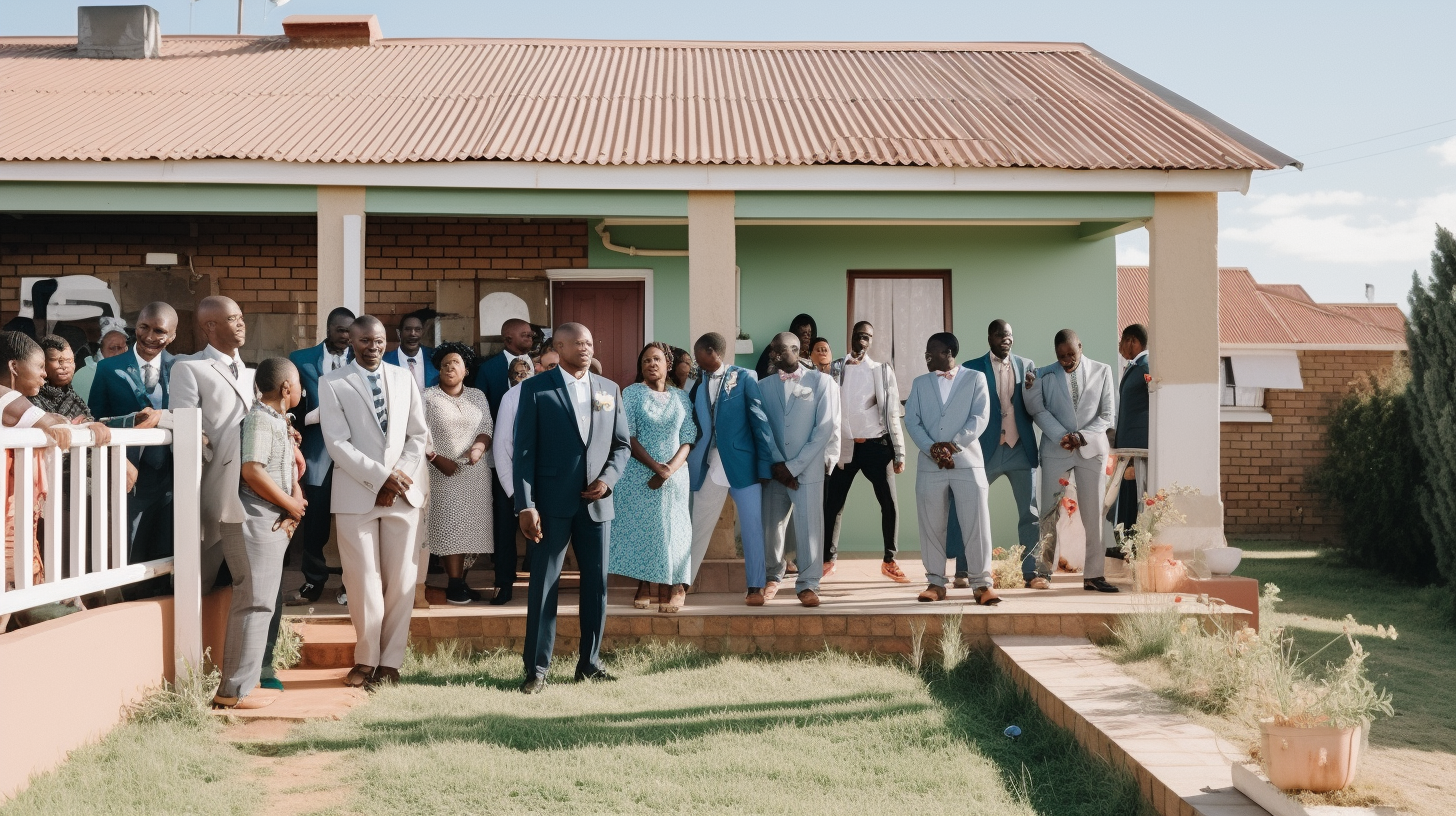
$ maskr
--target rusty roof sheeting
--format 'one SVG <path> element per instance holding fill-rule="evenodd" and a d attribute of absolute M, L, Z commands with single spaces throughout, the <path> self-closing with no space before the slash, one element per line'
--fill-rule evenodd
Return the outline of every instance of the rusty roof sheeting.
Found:
<path fill-rule="evenodd" d="M 73 38 L 0 38 L 0 160 L 95 160 L 229 158 L 309 162 L 384 162 L 500 160 L 594 164 L 888 165 L 1102 169 L 1272 169 L 1294 161 L 1207 116 L 1159 88 L 1150 89 L 1083 44 L 684 43 L 527 40 L 381 40 L 371 47 L 291 48 L 284 37 L 171 37 L 163 37 L 162 57 L 149 60 L 95 60 L 76 58 Z"/>

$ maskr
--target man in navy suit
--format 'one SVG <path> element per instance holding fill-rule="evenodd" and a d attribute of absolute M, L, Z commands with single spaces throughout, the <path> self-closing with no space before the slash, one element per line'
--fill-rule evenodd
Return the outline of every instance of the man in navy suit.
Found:
<path fill-rule="evenodd" d="M 567 544 L 570 540 L 580 569 L 580 653 L 575 680 L 612 680 L 599 663 L 606 611 L 607 558 L 610 527 L 614 514 L 611 492 L 630 456 L 630 436 L 618 385 L 589 371 L 594 346 L 591 332 L 581 324 L 567 323 L 557 329 L 552 341 L 561 358 L 557 371 L 522 381 L 513 458 L 516 508 L 522 533 L 536 545 L 532 547 L 526 636 L 523 652 L 525 675 L 522 692 L 538 693 L 545 687 L 555 639 L 558 586 Z"/>
<path fill-rule="evenodd" d="M 743 544 L 748 606 L 761 606 L 764 602 L 765 557 L 761 507 L 761 480 L 771 479 L 773 463 L 784 460 L 769 426 L 755 372 L 723 362 L 729 345 L 721 334 L 709 333 L 699 338 L 694 347 L 694 355 L 702 374 L 689 393 L 702 444 L 694 445 L 688 457 L 693 516 L 692 579 L 696 577 L 718 522 L 725 499 L 731 494 L 737 510 Z"/>
<path fill-rule="evenodd" d="M 501 399 L 510 388 L 508 370 L 511 363 L 519 357 L 531 362 L 529 354 L 535 343 L 534 329 L 526 320 L 511 319 L 504 322 L 500 330 L 505 345 L 504 349 L 481 364 L 475 379 L 475 387 L 485 393 L 493 419 L 497 417 Z M 512 600 L 517 564 L 516 517 L 513 500 L 507 493 L 498 473 L 492 478 L 493 502 L 494 565 L 496 594 L 489 602 L 494 605 L 502 605 Z"/>
<path fill-rule="evenodd" d="M 1115 433 L 1115 445 L 1120 448 L 1148 448 L 1148 440 L 1150 367 L 1147 348 L 1147 330 L 1140 324 L 1131 324 L 1124 329 L 1119 345 L 1120 356 L 1127 361 L 1120 380 L 1119 389 L 1118 415 Z M 1136 521 L 1142 495 L 1146 487 L 1146 459 L 1129 467 L 1121 486 L 1118 502 L 1115 506 L 1113 522 L 1130 529 Z M 1121 551 L 1108 548 L 1108 557 L 1121 557 Z"/>
<path fill-rule="evenodd" d="M 133 350 L 99 361 L 87 404 L 93 416 L 110 427 L 127 428 L 169 427 L 170 375 L 174 356 L 165 350 L 176 336 L 179 315 L 165 302 L 153 302 L 142 308 L 136 323 L 136 341 Z M 140 563 L 173 555 L 172 506 L 173 479 L 171 449 L 164 446 L 128 448 L 127 459 L 136 472 L 128 499 L 129 563 Z"/>
<path fill-rule="evenodd" d="M 405 315 L 400 319 L 397 329 L 398 345 L 396 349 L 386 352 L 383 357 L 384 362 L 408 369 L 414 379 L 417 387 L 421 392 L 427 388 L 438 384 L 439 374 L 432 361 L 434 349 L 423 345 L 426 312 L 416 311 Z"/>
<path fill-rule="evenodd" d="M 989 425 L 979 438 L 988 486 L 1003 476 L 1010 482 L 1017 509 L 1017 541 L 1023 548 L 1022 572 L 1029 588 L 1050 589 L 1049 578 L 1035 574 L 1039 539 L 1039 520 L 1036 496 L 1036 473 L 1039 461 L 1032 420 L 1025 406 L 1022 384 L 1028 371 L 1036 370 L 1032 360 L 1011 354 L 1014 339 L 1011 324 L 998 318 L 988 326 L 989 353 L 964 363 L 964 367 L 982 372 L 988 384 L 991 411 Z M 950 548 L 957 562 L 956 585 L 969 584 L 968 576 L 964 571 L 964 546 L 953 504 L 949 528 Z"/>
<path fill-rule="evenodd" d="M 339 307 L 331 311 L 327 319 L 325 341 L 316 346 L 295 351 L 288 356 L 299 372 L 303 395 L 295 411 L 295 424 L 300 430 L 306 467 L 302 482 L 309 509 L 294 535 L 300 544 L 304 583 L 298 591 L 298 600 L 315 604 L 322 595 L 330 572 L 324 554 L 331 527 L 332 460 L 325 446 L 319 415 L 319 380 L 325 375 L 348 364 L 352 359 L 350 345 L 350 328 L 356 317 L 350 309 Z M 341 599 L 348 599 L 341 591 Z"/>

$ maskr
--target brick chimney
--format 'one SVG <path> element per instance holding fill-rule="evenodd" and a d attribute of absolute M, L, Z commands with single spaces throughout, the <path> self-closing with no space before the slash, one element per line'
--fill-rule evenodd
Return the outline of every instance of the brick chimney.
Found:
<path fill-rule="evenodd" d="M 373 45 L 382 36 L 376 15 L 292 15 L 284 19 L 282 25 L 291 47 L 320 48 L 329 48 Z"/>

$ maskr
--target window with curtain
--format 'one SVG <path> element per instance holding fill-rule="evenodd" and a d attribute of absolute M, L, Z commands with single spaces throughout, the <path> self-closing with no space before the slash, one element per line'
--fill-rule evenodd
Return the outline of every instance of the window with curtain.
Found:
<path fill-rule="evenodd" d="M 869 355 L 873 359 L 893 366 L 903 400 L 909 393 L 909 383 L 925 371 L 924 354 L 926 341 L 934 332 L 951 331 L 950 272 L 938 271 L 849 271 L 849 319 L 847 327 L 851 332 L 855 323 L 865 319 L 874 326 L 875 338 Z"/>
<path fill-rule="evenodd" d="M 1237 382 L 1235 368 L 1230 357 L 1224 356 L 1220 361 L 1221 396 L 1220 403 L 1221 407 L 1237 407 L 1260 408 L 1264 406 L 1265 387 L 1240 386 Z"/>

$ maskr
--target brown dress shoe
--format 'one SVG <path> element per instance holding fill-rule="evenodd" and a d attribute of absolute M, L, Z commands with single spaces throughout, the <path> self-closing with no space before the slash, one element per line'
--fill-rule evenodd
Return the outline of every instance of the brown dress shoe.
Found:
<path fill-rule="evenodd" d="M 371 691 L 383 686 L 395 685 L 400 681 L 399 669 L 381 666 L 375 669 L 374 673 L 365 688 Z"/>
<path fill-rule="evenodd" d="M 352 670 L 346 676 L 343 681 L 344 685 L 356 688 L 364 688 L 373 676 L 375 671 L 375 667 L 361 664 L 356 664 Z"/>
<path fill-rule="evenodd" d="M 746 605 L 752 607 L 764 606 L 765 598 L 764 590 L 760 588 L 750 588 L 747 593 L 745 600 Z"/>
<path fill-rule="evenodd" d="M 799 592 L 797 596 L 801 604 L 806 607 L 816 607 L 820 605 L 820 599 L 813 590 L 807 589 Z"/>
<path fill-rule="evenodd" d="M 246 696 L 238 698 L 215 696 L 212 704 L 214 709 L 241 710 L 254 710 L 263 708 L 270 705 L 277 700 L 282 693 L 271 689 L 256 688 Z"/>
<path fill-rule="evenodd" d="M 946 590 L 944 586 L 929 584 L 926 589 L 917 595 L 917 601 L 922 602 L 931 602 L 944 600 L 946 597 Z"/>
<path fill-rule="evenodd" d="M 974 598 L 977 604 L 981 605 L 992 606 L 999 604 L 1001 599 L 992 587 L 979 587 L 974 590 Z"/>
<path fill-rule="evenodd" d="M 1050 583 L 1046 577 L 1040 576 L 1035 576 L 1027 586 L 1032 589 L 1043 590 L 1047 590 L 1051 589 Z"/>
<path fill-rule="evenodd" d="M 776 595 L 780 587 L 780 582 L 774 581 L 768 581 L 763 590 L 763 595 L 765 600 L 772 600 Z"/>

